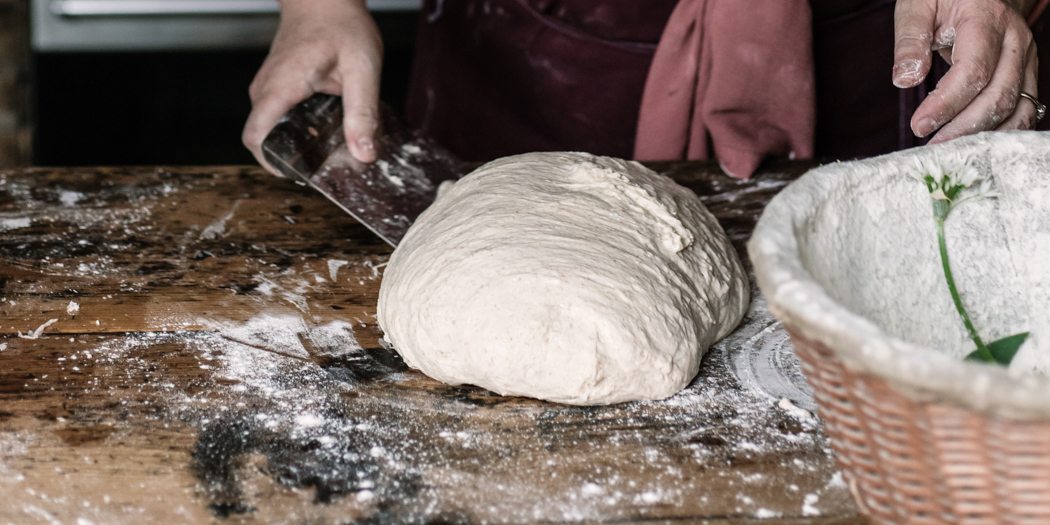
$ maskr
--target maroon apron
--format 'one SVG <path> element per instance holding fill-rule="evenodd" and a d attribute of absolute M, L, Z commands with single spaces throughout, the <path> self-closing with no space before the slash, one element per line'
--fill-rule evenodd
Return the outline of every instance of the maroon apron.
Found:
<path fill-rule="evenodd" d="M 406 109 L 408 121 L 465 159 L 481 161 L 523 152 L 568 150 L 630 158 L 641 98 L 651 58 L 676 0 L 425 0 L 421 15 L 415 63 Z M 947 68 L 938 58 L 933 73 L 922 86 L 902 91 L 892 85 L 894 0 L 812 0 L 817 123 L 815 143 L 816 157 L 844 159 L 877 155 L 922 144 L 910 131 L 910 116 Z M 1038 43 L 1047 42 L 1046 16 L 1032 27 Z M 1040 93 L 1050 93 L 1050 74 L 1040 71 Z M 1039 46 L 1041 64 L 1050 64 L 1050 44 Z"/>

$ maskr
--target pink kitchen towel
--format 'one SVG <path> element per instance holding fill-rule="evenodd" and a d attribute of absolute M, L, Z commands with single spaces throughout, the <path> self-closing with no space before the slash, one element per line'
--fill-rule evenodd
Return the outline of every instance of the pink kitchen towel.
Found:
<path fill-rule="evenodd" d="M 724 171 L 733 177 L 748 178 L 767 155 L 807 158 L 813 155 L 815 108 L 811 11 L 807 0 L 680 0 L 663 32 L 646 81 L 639 118 L 634 153 L 637 160 L 718 159 Z"/>

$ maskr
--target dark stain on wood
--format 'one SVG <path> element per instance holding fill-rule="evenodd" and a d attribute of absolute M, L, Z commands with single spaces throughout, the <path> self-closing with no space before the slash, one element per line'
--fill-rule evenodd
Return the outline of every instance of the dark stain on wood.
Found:
<path fill-rule="evenodd" d="M 408 367 L 397 352 L 380 347 L 357 349 L 332 355 L 320 354 L 315 352 L 311 353 L 315 361 L 335 379 L 342 381 L 353 383 L 375 380 L 389 374 L 407 371 Z"/>
<path fill-rule="evenodd" d="M 232 283 L 232 284 L 220 286 L 219 289 L 226 289 L 230 290 L 239 295 L 249 295 L 257 289 L 261 283 L 243 283 L 245 284 Z"/>
<path fill-rule="evenodd" d="M 233 514 L 249 513 L 252 509 L 241 501 L 243 496 L 240 484 L 237 479 L 238 470 L 246 455 L 259 447 L 259 435 L 254 417 L 238 414 L 225 417 L 202 428 L 193 449 L 191 469 L 203 483 L 211 501 L 208 506 L 217 517 L 226 518 Z"/>
<path fill-rule="evenodd" d="M 68 427 L 54 431 L 54 434 L 61 438 L 67 445 L 76 447 L 89 443 L 99 442 L 110 436 L 116 429 L 110 425 L 101 424 L 82 427 Z"/>
<path fill-rule="evenodd" d="M 165 260 L 151 262 L 140 265 L 135 272 L 138 275 L 152 275 L 161 272 L 169 272 L 180 269 L 179 267 L 170 262 Z"/>
<path fill-rule="evenodd" d="M 244 501 L 239 478 L 248 455 L 258 453 L 266 457 L 265 470 L 276 481 L 289 487 L 314 488 L 317 503 L 329 503 L 334 499 L 364 490 L 372 491 L 380 497 L 378 508 L 390 509 L 419 493 L 423 485 L 420 471 L 385 468 L 385 459 L 373 453 L 376 444 L 366 435 L 353 433 L 339 436 L 334 444 L 320 439 L 316 436 L 302 436 L 292 432 L 275 431 L 259 424 L 258 412 L 246 411 L 226 414 L 202 427 L 193 451 L 193 472 L 204 484 L 212 502 L 209 506 L 218 518 L 251 511 L 251 507 Z"/>
<path fill-rule="evenodd" d="M 516 403 L 521 401 L 525 398 L 518 398 L 510 396 L 503 396 L 494 393 L 483 388 L 472 385 L 451 385 L 439 391 L 442 398 L 453 402 L 462 403 L 478 407 L 485 407 L 490 408 L 509 403 Z"/>

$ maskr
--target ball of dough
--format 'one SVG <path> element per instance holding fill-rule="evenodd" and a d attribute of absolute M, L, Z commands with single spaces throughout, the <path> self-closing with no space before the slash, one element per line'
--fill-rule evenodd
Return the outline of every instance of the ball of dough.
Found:
<path fill-rule="evenodd" d="M 580 153 L 529 153 L 490 162 L 443 191 L 435 203 L 420 216 L 390 258 L 380 290 L 377 319 L 386 336 L 410 366 L 449 384 L 474 384 L 499 393 L 583 405 L 669 397 L 691 382 L 709 345 L 728 334 L 743 317 L 748 305 L 748 282 L 736 254 L 719 225 L 695 194 L 635 162 Z"/>

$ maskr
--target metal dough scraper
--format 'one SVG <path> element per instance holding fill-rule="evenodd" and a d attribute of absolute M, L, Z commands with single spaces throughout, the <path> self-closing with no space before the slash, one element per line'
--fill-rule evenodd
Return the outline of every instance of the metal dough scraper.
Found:
<path fill-rule="evenodd" d="M 343 113 L 341 97 L 317 93 L 296 106 L 286 114 L 263 141 L 262 150 L 266 161 L 285 176 L 316 189 L 391 245 L 396 246 L 420 213 L 434 201 L 439 183 L 461 177 L 467 171 L 464 164 L 431 140 L 410 131 L 385 104 L 380 106 L 380 125 L 376 137 L 378 160 L 365 164 L 352 157 L 346 146 L 343 128 Z"/>

